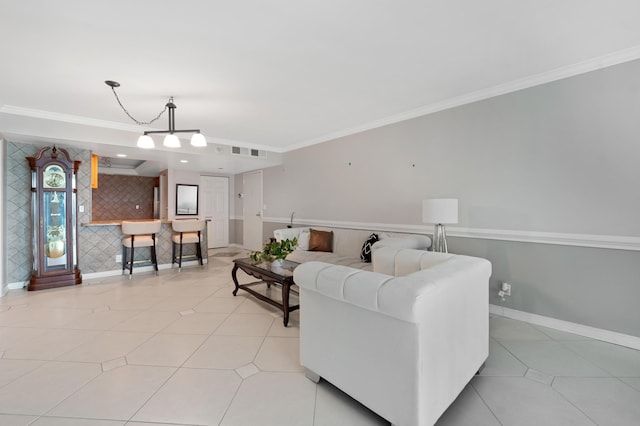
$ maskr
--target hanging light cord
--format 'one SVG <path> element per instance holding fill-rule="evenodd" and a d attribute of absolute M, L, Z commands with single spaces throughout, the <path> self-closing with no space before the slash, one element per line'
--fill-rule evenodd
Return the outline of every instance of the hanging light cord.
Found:
<path fill-rule="evenodd" d="M 159 119 L 167 110 L 167 104 L 165 107 L 156 117 L 151 120 L 147 122 L 142 122 L 133 117 L 124 106 L 120 100 L 116 92 L 115 87 L 119 86 L 119 84 L 112 82 L 104 82 L 109 86 L 110 86 L 118 103 L 127 116 L 132 120 L 138 125 L 148 125 L 153 123 Z M 171 103 L 174 101 L 172 96 L 168 102 Z M 114 83 L 116 84 L 109 84 Z"/>

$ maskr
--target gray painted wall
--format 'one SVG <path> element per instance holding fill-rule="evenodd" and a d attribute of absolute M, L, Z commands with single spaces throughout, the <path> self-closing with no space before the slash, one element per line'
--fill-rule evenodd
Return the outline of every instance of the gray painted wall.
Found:
<path fill-rule="evenodd" d="M 638 252 L 606 249 L 461 238 L 448 238 L 450 252 L 486 258 L 491 261 L 493 271 L 490 286 L 490 303 L 543 316 L 640 337 L 640 311 L 637 307 L 640 296 L 640 256 Z M 504 302 L 496 295 L 503 281 L 511 284 L 513 296 Z"/>
<path fill-rule="evenodd" d="M 635 236 L 640 236 L 640 192 L 636 190 L 639 178 L 640 136 L 640 60 L 628 63 L 376 129 L 287 153 L 282 166 L 266 169 L 264 189 L 270 216 L 287 217 L 293 209 L 299 217 L 352 221 L 419 224 L 421 219 L 421 199 L 431 197 L 456 197 L 460 199 L 460 227 Z"/>
<path fill-rule="evenodd" d="M 610 235 L 640 237 L 640 192 L 637 188 L 640 176 L 640 78 L 640 61 L 635 61 L 345 137 L 285 154 L 283 165 L 264 170 L 264 198 L 271 218 L 286 218 L 295 210 L 297 218 L 356 222 L 421 225 L 421 199 L 433 197 L 460 198 L 460 227 L 507 230 Z M 489 258 L 495 267 L 491 285 L 496 291 L 501 280 L 512 282 L 514 294 L 505 307 L 640 337 L 640 269 L 640 252 L 460 238 L 451 238 L 450 251 Z M 494 293 L 489 302 L 499 304 Z"/>

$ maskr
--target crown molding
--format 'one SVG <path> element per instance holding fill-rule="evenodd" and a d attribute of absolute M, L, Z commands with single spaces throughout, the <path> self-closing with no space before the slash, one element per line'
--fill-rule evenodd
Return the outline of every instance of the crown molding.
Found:
<path fill-rule="evenodd" d="M 285 147 L 269 146 L 206 136 L 211 142 L 222 144 L 262 150 L 278 153 L 284 153 L 373 129 L 427 115 L 498 96 L 533 87 L 639 59 L 640 59 L 640 45 L 621 50 L 574 64 L 561 67 L 552 70 L 448 99 L 381 119 L 313 138 Z M 2 105 L 0 109 L 0 113 L 10 114 L 103 128 L 135 132 L 161 130 L 148 127 L 96 119 L 73 115 L 8 105 Z"/>
<path fill-rule="evenodd" d="M 9 105 L 3 105 L 0 109 L 0 113 L 10 114 L 41 119 L 57 121 L 88 126 L 127 131 L 141 133 L 139 132 L 157 130 L 146 126 L 142 126 L 89 118 L 85 117 L 42 110 L 21 107 Z"/>
<path fill-rule="evenodd" d="M 438 102 L 357 126 L 307 140 L 286 148 L 285 152 L 291 151 L 314 145 L 354 134 L 438 112 L 460 106 L 502 95 L 552 82 L 635 60 L 640 59 L 640 45 L 629 48 L 574 64 L 557 68 L 553 70 L 515 80 L 502 84 Z"/>
<path fill-rule="evenodd" d="M 5 114 L 9 114 L 40 119 L 50 120 L 73 124 L 131 132 L 136 133 L 141 133 L 145 131 L 153 131 L 164 130 L 146 126 L 95 119 L 86 117 L 28 108 L 9 105 L 2 105 L 0 108 L 0 113 Z M 283 153 L 284 149 L 265 145 L 261 145 L 221 138 L 211 137 L 207 136 L 208 144 L 215 144 L 244 147 L 250 149 L 255 149 L 267 151 L 275 153 Z"/>

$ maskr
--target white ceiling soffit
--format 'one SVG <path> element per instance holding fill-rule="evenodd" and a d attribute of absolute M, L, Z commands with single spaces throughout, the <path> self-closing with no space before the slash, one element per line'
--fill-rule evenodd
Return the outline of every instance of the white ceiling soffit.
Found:
<path fill-rule="evenodd" d="M 0 133 L 24 140 L 68 140 L 94 147 L 110 157 L 119 149 L 129 149 L 146 158 L 151 153 L 135 149 L 135 139 L 145 128 L 133 125 L 120 108 L 104 80 L 120 81 L 119 96 L 128 110 L 142 122 L 156 115 L 171 96 L 175 96 L 177 128 L 200 128 L 210 144 L 244 147 L 278 153 L 607 66 L 640 58 L 640 3 L 636 0 L 568 0 L 560 1 L 519 0 L 395 2 L 376 0 L 306 2 L 247 0 L 228 2 L 201 0 L 173 2 L 111 0 L 108 7 L 82 0 L 27 0 L 4 3 L 1 8 L 0 45 L 3 61 L 0 72 Z M 207 153 L 209 170 L 224 156 Z M 155 130 L 167 129 L 165 116 L 153 125 Z M 175 161 L 180 153 L 167 154 Z"/>

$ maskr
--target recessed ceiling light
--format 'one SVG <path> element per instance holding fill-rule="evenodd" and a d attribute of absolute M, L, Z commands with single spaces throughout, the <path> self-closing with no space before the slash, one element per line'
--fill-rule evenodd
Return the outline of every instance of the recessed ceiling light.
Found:
<path fill-rule="evenodd" d="M 188 160 L 180 160 L 181 163 L 188 163 Z"/>
<path fill-rule="evenodd" d="M 117 157 L 120 157 L 123 158 L 128 156 L 125 154 L 117 154 Z"/>

